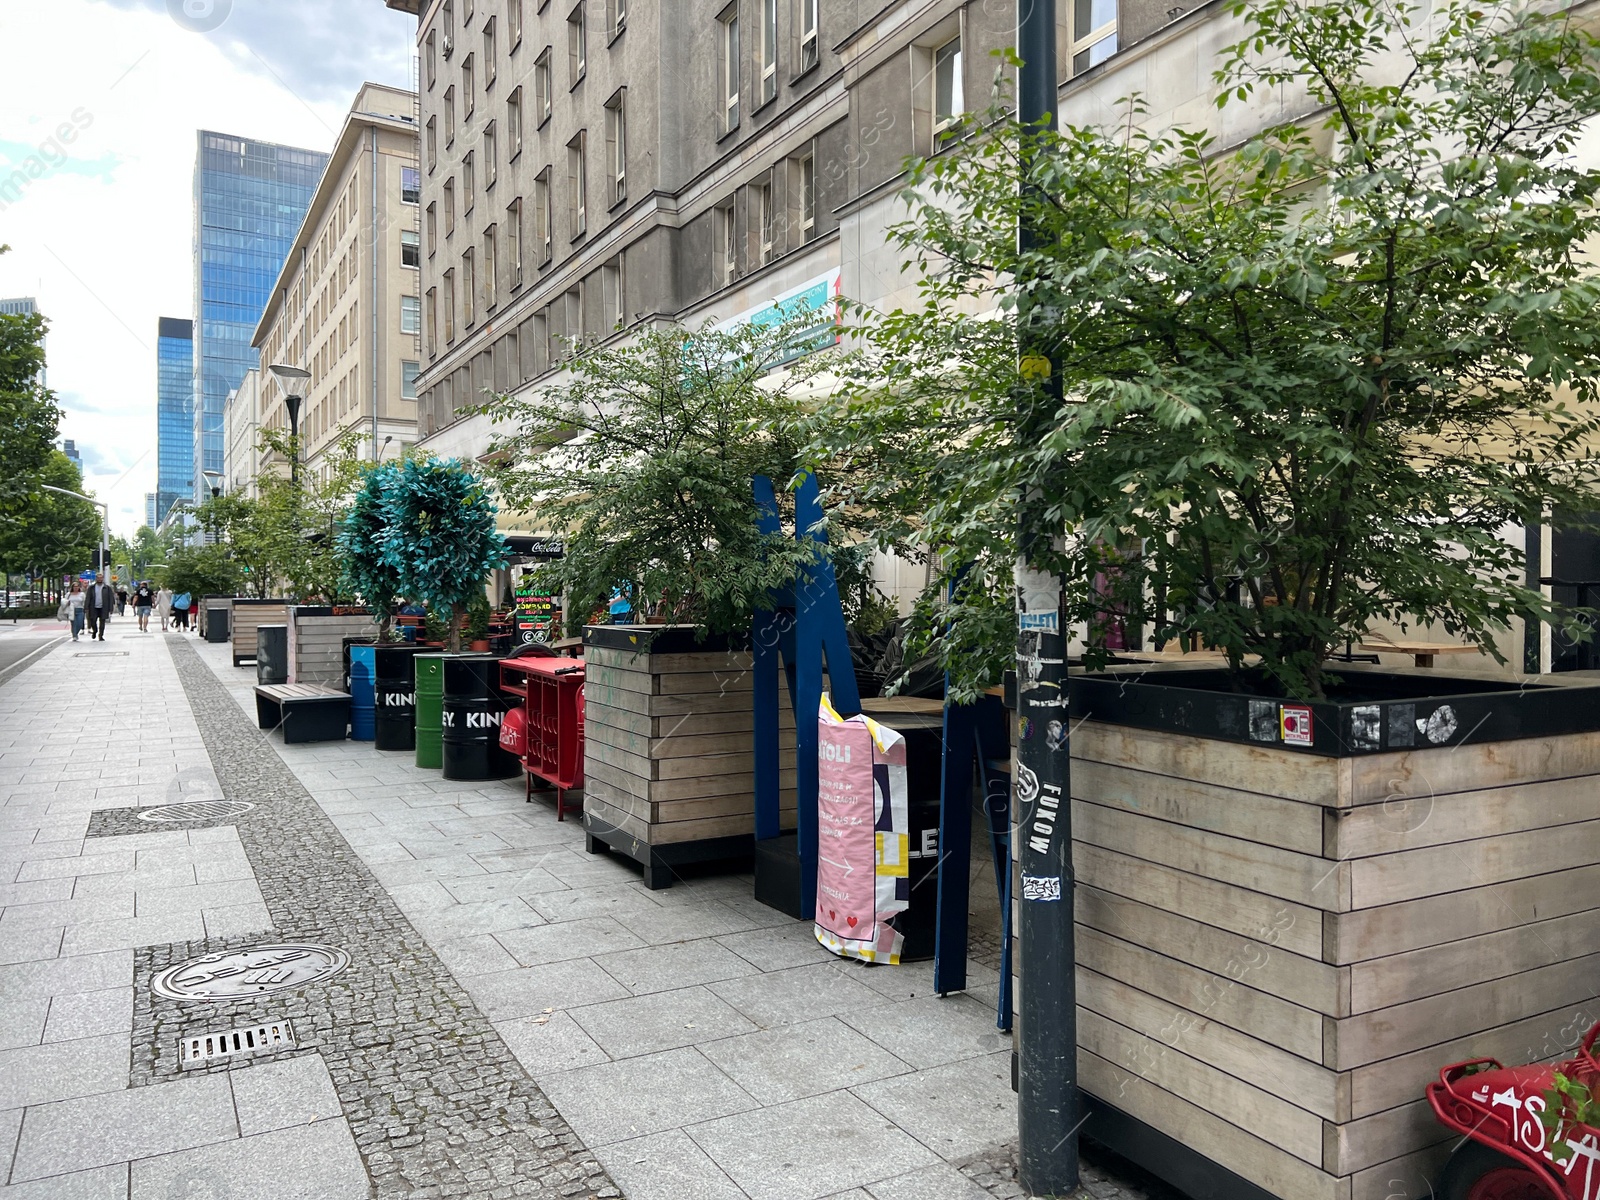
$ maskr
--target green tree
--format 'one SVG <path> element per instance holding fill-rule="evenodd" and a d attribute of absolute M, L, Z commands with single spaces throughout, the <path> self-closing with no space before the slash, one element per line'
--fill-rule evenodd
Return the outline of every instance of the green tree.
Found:
<path fill-rule="evenodd" d="M 395 604 L 401 595 L 402 575 L 386 553 L 387 516 L 386 493 L 397 485 L 401 474 L 400 463 L 390 461 L 365 468 L 362 485 L 350 504 L 338 539 L 343 573 L 343 588 L 368 606 L 377 618 L 379 641 L 389 640 Z"/>
<path fill-rule="evenodd" d="M 1501 531 L 1556 509 L 1594 509 L 1593 450 L 1600 356 L 1594 321 L 1600 287 L 1583 247 L 1600 233 L 1600 176 L 1569 157 L 1581 124 L 1600 109 L 1597 40 L 1572 20 L 1495 1 L 1424 8 L 1366 0 L 1242 0 L 1231 5 L 1249 30 L 1216 72 L 1224 105 L 1304 92 L 1322 117 L 1269 129 L 1228 150 L 1210 133 L 1148 126 L 1135 100 L 1118 126 L 1025 131 L 996 112 L 969 123 L 966 147 L 913 168 L 913 217 L 894 234 L 921 286 L 921 304 L 866 323 L 870 349 L 842 404 L 818 423 L 819 447 L 869 464 L 879 482 L 844 498 L 879 508 L 943 567 L 924 600 L 923 635 L 951 668 L 962 696 L 996 680 L 1013 653 L 1012 578 L 1019 523 L 1043 542 L 1027 552 L 1062 575 L 1069 618 L 1094 626 L 1126 615 L 1163 639 L 1193 633 L 1226 652 L 1235 673 L 1254 655 L 1274 685 L 1298 697 L 1323 694 L 1326 654 L 1379 620 L 1432 622 L 1493 652 L 1493 635 L 1517 615 L 1553 616 Z M 933 600 L 962 564 L 975 563 L 956 604 L 937 611 Z M 1019 252 L 1019 221 L 1037 233 Z M 1040 350 L 1018 360 L 1019 336 Z"/>
<path fill-rule="evenodd" d="M 31 503 L 51 456 L 61 414 L 53 393 L 42 384 L 45 364 L 44 338 L 49 324 L 41 314 L 0 314 L 0 515 L 15 516 Z M 0 246 L 0 254 L 10 247 Z"/>
<path fill-rule="evenodd" d="M 101 536 L 99 509 L 86 501 L 40 488 L 17 514 L 0 514 L 0 572 L 43 576 L 57 581 L 63 575 L 89 568 Z M 78 467 L 59 450 L 51 450 L 35 478 L 36 485 L 48 484 L 79 493 L 84 487 Z"/>
<path fill-rule="evenodd" d="M 205 595 L 237 595 L 242 573 L 238 564 L 222 544 L 182 546 L 171 552 L 162 576 L 164 584 L 175 594 L 189 593 L 197 603 Z"/>

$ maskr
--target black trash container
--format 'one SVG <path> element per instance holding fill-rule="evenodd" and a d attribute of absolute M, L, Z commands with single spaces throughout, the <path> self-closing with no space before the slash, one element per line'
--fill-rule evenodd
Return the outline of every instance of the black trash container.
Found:
<path fill-rule="evenodd" d="M 501 749 L 499 742 L 500 722 L 512 703 L 498 690 L 499 659 L 491 655 L 446 656 L 443 665 L 442 730 L 442 774 L 446 780 L 475 780 L 507 778 L 521 773 L 521 765 L 517 757 Z"/>
<path fill-rule="evenodd" d="M 415 693 L 413 657 L 418 647 L 406 645 L 379 645 L 374 648 L 374 667 L 375 747 L 380 750 L 413 751 L 415 746 Z"/>
<path fill-rule="evenodd" d="M 287 645 L 288 629 L 287 624 L 263 624 L 256 628 L 256 650 L 258 685 L 284 684 L 287 680 L 288 649 Z"/>
<path fill-rule="evenodd" d="M 206 642 L 211 643 L 228 643 L 230 636 L 230 610 L 219 606 L 208 609 L 206 616 Z"/>

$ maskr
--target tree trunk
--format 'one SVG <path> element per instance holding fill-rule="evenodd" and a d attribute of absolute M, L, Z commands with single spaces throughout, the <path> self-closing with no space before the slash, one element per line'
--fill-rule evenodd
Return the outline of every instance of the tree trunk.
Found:
<path fill-rule="evenodd" d="M 452 607 L 452 616 L 448 644 L 449 652 L 454 653 L 460 652 L 462 618 L 466 610 L 464 605 L 456 602 Z"/>

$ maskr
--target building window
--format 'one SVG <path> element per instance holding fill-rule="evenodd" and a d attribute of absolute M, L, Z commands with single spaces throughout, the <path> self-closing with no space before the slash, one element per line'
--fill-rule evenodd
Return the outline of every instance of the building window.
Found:
<path fill-rule="evenodd" d="M 756 189 L 759 220 L 759 261 L 763 266 L 773 257 L 776 219 L 772 183 L 768 181 L 759 185 Z"/>
<path fill-rule="evenodd" d="M 437 304 L 437 289 L 430 288 L 427 293 L 427 332 L 426 337 L 428 354 L 432 356 L 437 355 L 438 335 Z"/>
<path fill-rule="evenodd" d="M 761 7 L 761 100 L 763 104 L 775 98 L 777 83 L 777 0 L 759 0 Z"/>
<path fill-rule="evenodd" d="M 627 196 L 626 169 L 626 134 L 625 89 L 620 89 L 606 106 L 606 136 L 609 200 L 612 206 L 625 202 Z"/>
<path fill-rule="evenodd" d="M 477 280 L 475 266 L 475 250 L 469 246 L 462 254 L 461 285 L 464 327 L 470 328 L 476 321 Z"/>
<path fill-rule="evenodd" d="M 427 36 L 425 46 L 426 80 L 429 90 L 434 87 L 437 75 L 437 35 L 435 31 L 430 31 Z"/>
<path fill-rule="evenodd" d="M 445 115 L 445 143 L 447 147 L 453 144 L 455 137 L 455 89 L 453 85 L 445 89 L 443 106 Z"/>
<path fill-rule="evenodd" d="M 497 230 L 493 224 L 485 229 L 483 236 L 483 262 L 482 267 L 485 311 L 492 310 L 498 304 L 498 279 Z"/>
<path fill-rule="evenodd" d="M 462 0 L 463 6 L 463 28 L 469 25 L 474 13 L 474 0 Z"/>
<path fill-rule="evenodd" d="M 462 74 L 463 106 L 464 118 L 470 118 L 475 109 L 475 75 L 474 58 L 473 54 L 468 54 L 462 64 Z"/>
<path fill-rule="evenodd" d="M 497 133 L 495 123 L 491 122 L 485 127 L 482 138 L 484 178 L 486 190 L 493 187 L 497 177 Z"/>
<path fill-rule="evenodd" d="M 1070 59 L 1072 75 L 1080 74 L 1110 57 L 1117 49 L 1117 6 L 1115 0 L 1072 0 L 1072 40 Z"/>
<path fill-rule="evenodd" d="M 624 303 L 623 259 L 620 255 L 601 268 L 605 320 L 608 332 L 622 329 L 626 325 Z"/>
<path fill-rule="evenodd" d="M 564 333 L 569 341 L 567 356 L 570 356 L 573 346 L 583 338 L 583 292 L 581 282 L 579 288 L 571 289 L 565 293 Z"/>
<path fill-rule="evenodd" d="M 445 182 L 443 192 L 446 236 L 453 234 L 456 222 L 455 188 L 453 177 Z"/>
<path fill-rule="evenodd" d="M 934 129 L 936 140 L 950 130 L 965 111 L 963 93 L 961 40 L 959 35 L 937 48 L 934 53 Z"/>
<path fill-rule="evenodd" d="M 416 387 L 416 380 L 420 372 L 420 365 L 417 361 L 401 360 L 401 398 L 415 400 L 417 396 Z"/>
<path fill-rule="evenodd" d="M 718 265 L 720 286 L 730 286 L 737 276 L 737 255 L 735 205 L 731 202 L 716 209 L 716 232 L 719 261 Z"/>
<path fill-rule="evenodd" d="M 583 236 L 587 230 L 586 184 L 587 166 L 586 130 L 581 130 L 568 144 L 569 188 L 569 227 L 574 241 Z"/>
<path fill-rule="evenodd" d="M 426 209 L 426 227 L 428 250 L 430 256 L 436 251 L 438 238 L 437 227 L 437 204 L 431 202 Z"/>
<path fill-rule="evenodd" d="M 535 210 L 534 214 L 536 250 L 541 265 L 551 261 L 553 240 L 552 231 L 553 222 L 551 184 L 551 168 L 547 166 L 535 180 Z"/>
<path fill-rule="evenodd" d="M 567 19 L 569 58 L 569 87 L 576 87 L 586 74 L 586 33 L 584 3 L 579 3 L 571 12 Z"/>
<path fill-rule="evenodd" d="M 506 11 L 508 42 L 508 53 L 515 50 L 519 46 L 522 39 L 523 25 L 523 17 L 522 0 L 507 0 Z"/>
<path fill-rule="evenodd" d="M 420 266 L 420 235 L 417 231 L 402 230 L 400 234 L 402 266 L 415 268 Z"/>
<path fill-rule="evenodd" d="M 475 163 L 475 152 L 469 151 L 463 160 L 462 183 L 462 208 L 463 214 L 470 213 L 474 207 L 476 178 Z"/>
<path fill-rule="evenodd" d="M 507 102 L 507 117 L 508 161 L 514 161 L 520 155 L 522 148 L 522 90 L 519 86 L 511 92 Z"/>
<path fill-rule="evenodd" d="M 797 165 L 801 241 L 810 241 L 816 234 L 816 195 L 815 154 L 813 149 L 801 156 Z"/>
<path fill-rule="evenodd" d="M 508 205 L 506 219 L 506 246 L 508 270 L 508 287 L 513 290 L 521 286 L 523 281 L 522 270 L 522 232 L 521 228 L 522 202 L 520 198 Z"/>
<path fill-rule="evenodd" d="M 437 162 L 437 126 L 435 117 L 430 117 L 427 122 L 425 134 L 428 168 L 430 172 L 436 168 Z"/>
<path fill-rule="evenodd" d="M 627 19 L 627 0 L 607 0 L 607 24 L 608 38 L 613 40 L 618 36 L 625 32 Z"/>
<path fill-rule="evenodd" d="M 496 23 L 494 17 L 489 17 L 484 24 L 482 35 L 484 84 L 486 92 L 491 88 L 495 81 L 497 73 L 497 63 L 495 33 Z"/>
<path fill-rule="evenodd" d="M 412 204 L 418 204 L 420 197 L 420 172 L 418 168 L 402 166 L 401 171 L 401 198 L 403 203 Z"/>
<path fill-rule="evenodd" d="M 535 102 L 537 106 L 537 122 L 541 126 L 550 119 L 552 112 L 551 48 L 547 46 L 536 59 L 534 75 Z"/>
<path fill-rule="evenodd" d="M 818 25 L 819 10 L 819 0 L 799 0 L 800 10 L 800 68 L 802 72 L 816 65 L 819 60 Z"/>
<path fill-rule="evenodd" d="M 739 124 L 739 35 L 737 5 L 729 7 L 719 21 L 721 28 L 720 82 L 723 99 L 723 128 L 725 132 L 735 130 Z"/>
<path fill-rule="evenodd" d="M 455 34 L 454 7 L 453 0 L 445 0 L 442 11 L 442 15 L 444 35 L 444 57 L 448 60 L 453 54 Z"/>
<path fill-rule="evenodd" d="M 442 299 L 444 336 L 447 343 L 454 340 L 455 334 L 455 279 L 453 270 L 444 272 L 443 279 L 443 295 Z"/>
<path fill-rule="evenodd" d="M 416 334 L 420 332 L 421 324 L 420 303 L 417 296 L 402 296 L 400 312 L 400 331 L 404 334 Z"/>

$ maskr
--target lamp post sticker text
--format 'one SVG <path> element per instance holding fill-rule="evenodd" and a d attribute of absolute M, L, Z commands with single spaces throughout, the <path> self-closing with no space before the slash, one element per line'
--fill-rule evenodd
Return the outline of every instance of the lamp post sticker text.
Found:
<path fill-rule="evenodd" d="M 1061 879 L 1057 876 L 1045 877 L 1022 875 L 1022 895 L 1024 900 L 1033 901 L 1059 901 L 1061 897 Z"/>

